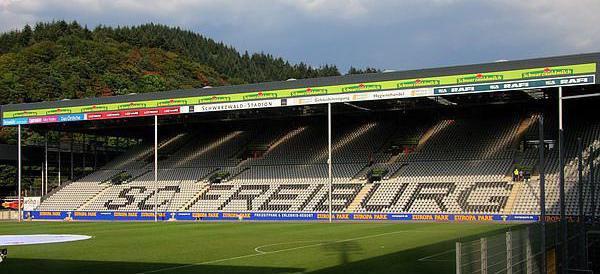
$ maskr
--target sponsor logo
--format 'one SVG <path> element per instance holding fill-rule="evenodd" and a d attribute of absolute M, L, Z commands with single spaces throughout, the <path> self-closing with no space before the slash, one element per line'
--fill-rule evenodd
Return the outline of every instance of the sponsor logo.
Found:
<path fill-rule="evenodd" d="M 327 89 L 323 88 L 307 88 L 305 89 L 292 91 L 291 94 L 293 96 L 299 96 L 318 95 L 323 95 L 328 93 Z"/>
<path fill-rule="evenodd" d="M 308 98 L 304 99 L 300 98 L 298 99 L 294 99 L 296 100 L 296 104 L 301 105 L 307 104 L 311 104 L 314 103 L 314 98 Z"/>
<path fill-rule="evenodd" d="M 52 216 L 56 217 L 57 216 L 61 216 L 61 212 L 59 211 L 43 211 L 39 212 L 39 215 L 42 216 Z"/>
<path fill-rule="evenodd" d="M 457 81 L 458 84 L 471 83 L 483 82 L 492 81 L 499 81 L 504 79 L 504 75 L 486 74 L 479 73 L 472 76 L 462 77 L 464 78 L 458 78 Z"/>
<path fill-rule="evenodd" d="M 354 101 L 365 100 L 369 98 L 368 94 L 355 94 L 351 96 L 351 100 Z"/>
<path fill-rule="evenodd" d="M 41 117 L 38 117 L 34 118 L 28 118 L 28 123 L 31 124 L 38 123 L 42 123 L 43 121 Z"/>
<path fill-rule="evenodd" d="M 196 112 L 206 112 L 215 111 L 234 110 L 243 109 L 258 108 L 273 107 L 280 106 L 279 101 L 268 100 L 270 101 L 243 102 L 235 103 L 227 103 L 215 104 L 201 105 L 197 106 L 194 110 Z"/>
<path fill-rule="evenodd" d="M 566 75 L 570 75 L 574 74 L 573 69 L 565 69 L 567 68 L 559 69 L 555 69 L 548 67 L 547 67 L 542 70 L 530 71 L 531 72 L 522 73 L 522 77 L 525 78 L 542 77 L 551 76 Z"/>
<path fill-rule="evenodd" d="M 493 215 L 455 215 L 454 218 L 457 221 L 493 221 Z"/>
<path fill-rule="evenodd" d="M 46 117 L 42 117 L 42 122 L 46 123 L 53 122 L 57 122 L 58 120 L 58 116 L 44 116 Z"/>
<path fill-rule="evenodd" d="M 316 97 L 314 101 L 316 103 L 321 103 L 340 102 L 351 101 L 351 96 L 344 95 L 338 96 L 333 96 L 329 95 L 331 96 Z"/>
<path fill-rule="evenodd" d="M 75 217 L 97 217 L 97 212 L 87 212 L 75 211 L 73 215 Z"/>
<path fill-rule="evenodd" d="M 109 109 L 105 106 L 101 106 L 93 105 L 94 106 L 85 107 L 80 110 L 83 112 L 90 112 L 101 111 L 105 111 Z"/>
<path fill-rule="evenodd" d="M 129 102 L 131 103 L 123 104 L 119 105 L 118 108 L 119 110 L 124 109 L 128 109 L 145 108 L 146 106 L 146 104 L 145 103 L 141 103 Z"/>
<path fill-rule="evenodd" d="M 158 102 L 158 106 L 163 106 L 180 105 L 186 105 L 188 104 L 187 100 L 181 99 L 171 99 L 167 100 Z"/>
<path fill-rule="evenodd" d="M 370 90 L 381 90 L 382 88 L 382 86 L 381 85 L 373 84 L 365 84 L 361 83 L 361 84 L 349 86 L 342 88 L 342 91 L 345 92 L 361 91 Z"/>
<path fill-rule="evenodd" d="M 208 97 L 203 97 L 198 100 L 198 102 L 199 104 L 217 102 L 227 102 L 231 101 L 231 98 L 228 96 L 212 96 Z"/>
<path fill-rule="evenodd" d="M 163 108 L 159 109 L 160 113 L 163 114 L 175 114 L 180 112 L 180 111 L 179 107 L 173 107 L 171 108 Z"/>
<path fill-rule="evenodd" d="M 22 112 L 18 112 L 14 113 L 12 117 L 16 118 L 21 117 L 36 116 L 37 114 L 36 112 L 28 111 L 20 111 Z"/>
<path fill-rule="evenodd" d="M 124 114 L 124 116 L 138 116 L 140 115 L 140 111 L 126 111 L 122 114 Z"/>
<path fill-rule="evenodd" d="M 388 92 L 383 92 L 373 93 L 372 96 L 373 98 L 378 99 L 397 98 L 403 97 L 405 96 L 405 92 L 403 91 L 390 91 Z"/>
<path fill-rule="evenodd" d="M 234 218 L 247 219 L 251 218 L 251 214 L 249 213 L 223 213 L 222 216 L 224 218 Z"/>
<path fill-rule="evenodd" d="M 144 110 L 142 111 L 142 115 L 151 115 L 158 114 L 159 112 L 159 110 L 155 109 L 150 109 L 148 110 Z"/>
<path fill-rule="evenodd" d="M 410 88 L 426 86 L 431 86 L 440 85 L 440 81 L 438 80 L 433 80 L 427 79 L 423 80 L 421 79 L 417 79 L 413 81 L 407 81 L 398 83 L 397 86 L 399 88 Z"/>
<path fill-rule="evenodd" d="M 432 215 L 426 214 L 428 215 L 422 214 L 414 214 L 412 219 L 415 220 L 421 220 L 432 221 L 434 220 L 434 216 Z"/>
<path fill-rule="evenodd" d="M 84 115 L 82 114 L 72 114 L 68 115 L 62 115 L 58 116 L 58 120 L 61 122 L 77 121 L 81 121 L 85 119 Z"/>
<path fill-rule="evenodd" d="M 46 111 L 46 114 L 52 114 L 71 113 L 71 110 L 70 109 L 66 109 L 56 108 L 57 109 L 53 109 Z"/>
<path fill-rule="evenodd" d="M 246 95 L 242 98 L 245 100 L 259 99 L 268 98 L 277 98 L 277 94 L 273 92 L 256 92 L 258 93 L 247 95 Z"/>
<path fill-rule="evenodd" d="M 109 118 L 114 118 L 121 117 L 121 112 L 108 112 L 110 113 L 106 113 L 105 112 L 104 117 Z"/>
<path fill-rule="evenodd" d="M 101 114 L 88 114 L 87 117 L 89 119 L 98 119 L 102 118 L 103 115 Z"/>
<path fill-rule="evenodd" d="M 219 214 L 217 213 L 193 213 L 191 214 L 193 218 L 219 218 Z M 182 215 L 184 214 L 179 214 Z"/>

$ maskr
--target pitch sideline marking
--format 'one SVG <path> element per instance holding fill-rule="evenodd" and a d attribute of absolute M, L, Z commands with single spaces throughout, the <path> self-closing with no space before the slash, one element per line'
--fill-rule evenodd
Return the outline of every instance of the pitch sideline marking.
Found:
<path fill-rule="evenodd" d="M 448 250 L 431 255 L 420 258 L 416 261 L 425 262 L 425 261 L 436 262 L 447 262 L 452 260 L 442 260 L 430 259 L 432 258 L 449 253 L 455 251 L 454 249 L 449 249 L 451 250 Z"/>
<path fill-rule="evenodd" d="M 314 242 L 325 243 L 324 241 L 318 240 L 309 240 L 305 241 L 299 241 L 283 242 L 270 244 L 259 246 L 253 249 L 258 253 L 268 253 L 273 251 L 263 251 L 260 249 L 267 247 L 280 245 L 298 243 L 305 243 Z"/>
<path fill-rule="evenodd" d="M 318 244 L 313 244 L 290 248 L 272 251 L 268 252 L 256 253 L 238 256 L 220 259 L 190 264 L 171 267 L 163 268 L 149 271 L 141 272 L 136 273 L 138 274 L 146 274 L 185 268 L 208 264 L 211 264 L 240 259 L 260 256 L 265 255 L 297 250 L 307 248 L 320 246 L 326 243 L 316 243 Z M 339 243 L 357 240 L 379 237 L 394 234 L 410 232 L 423 232 L 425 231 L 411 230 L 404 230 L 400 231 L 397 231 L 364 236 L 352 238 L 333 241 L 333 243 Z"/>

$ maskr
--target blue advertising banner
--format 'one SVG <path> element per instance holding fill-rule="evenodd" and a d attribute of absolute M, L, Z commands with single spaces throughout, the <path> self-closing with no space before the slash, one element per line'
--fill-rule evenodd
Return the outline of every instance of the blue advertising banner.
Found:
<path fill-rule="evenodd" d="M 414 221 L 437 222 L 536 222 L 540 219 L 538 215 L 511 215 L 489 214 L 415 214 L 393 213 L 333 213 L 332 219 L 339 221 Z M 175 221 L 207 221 L 230 220 L 273 221 L 324 221 L 329 219 L 329 214 L 325 213 L 295 212 L 158 212 L 158 219 L 164 221 L 168 220 Z M 24 219 L 29 220 L 55 220 L 78 221 L 150 221 L 154 220 L 154 213 L 147 211 L 128 211 L 24 211 Z"/>
<path fill-rule="evenodd" d="M 496 83 L 480 84 L 462 85 L 446 87 L 434 88 L 434 94 L 436 95 L 459 94 L 485 92 L 491 92 L 513 90 L 537 88 L 542 88 L 569 85 L 586 85 L 595 83 L 595 78 L 594 74 L 589 76 L 568 77 L 562 78 L 556 78 L 540 80 L 528 80 Z"/>

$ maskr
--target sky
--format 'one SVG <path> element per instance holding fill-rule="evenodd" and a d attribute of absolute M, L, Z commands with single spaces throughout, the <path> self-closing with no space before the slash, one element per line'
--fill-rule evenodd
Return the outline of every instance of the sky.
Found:
<path fill-rule="evenodd" d="M 304 62 L 312 65 L 335 64 L 344 72 L 350 67 L 374 67 L 382 69 L 401 70 L 478 63 L 600 51 L 600 0 L 277 0 L 39 0 L 0 0 L 0 32 L 14 30 L 40 21 L 75 20 L 92 28 L 97 25 L 135 25 L 152 22 L 188 29 L 233 46 L 241 51 L 270 53 L 294 62 Z"/>

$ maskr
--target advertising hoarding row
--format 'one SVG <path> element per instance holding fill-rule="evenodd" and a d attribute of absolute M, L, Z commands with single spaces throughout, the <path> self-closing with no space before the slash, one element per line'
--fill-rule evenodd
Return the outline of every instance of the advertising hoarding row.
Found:
<path fill-rule="evenodd" d="M 23 124 L 50 123 L 88 120 L 109 119 L 158 115 L 170 115 L 186 113 L 221 111 L 258 108 L 278 107 L 343 102 L 408 98 L 457 94 L 563 86 L 587 85 L 595 83 L 596 63 L 583 64 L 482 73 L 375 82 L 263 91 L 228 94 L 118 103 L 18 111 L 6 111 L 2 113 L 4 126 Z"/>
<path fill-rule="evenodd" d="M 333 213 L 332 219 L 339 221 L 415 221 L 438 222 L 536 222 L 540 219 L 538 215 L 514 215 L 492 214 L 419 214 L 397 213 Z M 329 214 L 325 213 L 299 212 L 298 213 L 292 212 L 158 212 L 158 219 L 165 221 L 169 220 L 174 221 L 218 221 L 235 220 L 264 221 L 325 221 L 329 219 Z M 24 211 L 23 219 L 28 220 L 104 221 L 154 221 L 154 212 L 116 211 Z"/>

